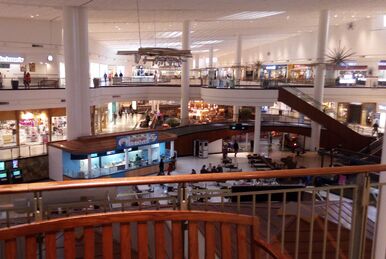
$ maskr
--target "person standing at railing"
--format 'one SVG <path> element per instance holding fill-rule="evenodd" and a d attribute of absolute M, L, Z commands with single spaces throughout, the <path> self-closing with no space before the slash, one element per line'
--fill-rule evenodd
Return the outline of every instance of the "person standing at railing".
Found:
<path fill-rule="evenodd" d="M 0 88 L 4 87 L 3 86 L 3 76 L 1 72 L 0 73 Z"/>
<path fill-rule="evenodd" d="M 30 88 L 31 78 L 31 77 L 29 72 L 25 73 L 27 72 L 24 72 L 24 76 L 23 81 L 25 88 L 25 89 L 29 89 Z"/>
<path fill-rule="evenodd" d="M 107 76 L 108 77 L 106 72 L 105 74 L 104 72 L 104 80 L 106 84 L 107 80 Z"/>
<path fill-rule="evenodd" d="M 159 174 L 157 175 L 164 175 L 164 163 L 162 157 L 159 164 Z"/>

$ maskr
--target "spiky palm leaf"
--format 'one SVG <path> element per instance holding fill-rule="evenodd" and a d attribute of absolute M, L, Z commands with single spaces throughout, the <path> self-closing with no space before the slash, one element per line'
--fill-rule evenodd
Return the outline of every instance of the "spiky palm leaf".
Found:
<path fill-rule="evenodd" d="M 328 58 L 327 62 L 336 66 L 339 66 L 344 65 L 349 61 L 351 57 L 352 57 L 356 54 L 354 51 L 353 53 L 351 49 L 346 49 L 345 47 L 341 47 L 341 46 L 340 42 L 338 47 L 333 49 L 334 50 L 329 50 L 329 53 L 325 56 Z"/>

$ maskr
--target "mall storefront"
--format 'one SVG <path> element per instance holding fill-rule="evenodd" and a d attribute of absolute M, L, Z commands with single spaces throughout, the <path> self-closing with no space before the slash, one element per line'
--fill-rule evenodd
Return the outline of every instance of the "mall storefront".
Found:
<path fill-rule="evenodd" d="M 148 131 L 142 133 L 120 134 L 114 134 L 101 137 L 87 137 L 76 140 L 55 142 L 49 144 L 49 151 L 50 179 L 58 180 L 69 179 L 78 179 L 108 177 L 115 177 L 136 176 L 152 174 L 159 172 L 159 163 L 162 158 L 165 163 L 164 169 L 166 173 L 168 163 L 174 155 L 174 141 L 177 136 L 166 132 Z"/>
<path fill-rule="evenodd" d="M 50 141 L 65 140 L 67 133 L 66 116 L 64 108 L 54 108 L 52 109 L 34 110 L 12 111 L 4 111 L 0 112 L 0 160 L 5 160 L 20 157 L 28 157 L 38 155 L 46 154 L 46 144 Z"/>

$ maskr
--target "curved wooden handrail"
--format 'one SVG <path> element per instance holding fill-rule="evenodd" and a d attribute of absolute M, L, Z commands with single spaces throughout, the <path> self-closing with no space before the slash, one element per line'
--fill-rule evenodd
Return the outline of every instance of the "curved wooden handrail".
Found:
<path fill-rule="evenodd" d="M 237 180 L 254 179 L 275 178 L 298 177 L 342 174 L 346 175 L 370 172 L 377 172 L 386 171 L 386 164 L 380 164 L 378 165 L 369 165 L 319 168 L 302 169 L 280 170 L 249 172 L 225 173 L 218 173 L 191 175 L 159 176 L 134 177 L 116 178 L 109 178 L 86 180 L 78 180 L 64 181 L 48 182 L 25 184 L 17 184 L 0 186 L 0 194 L 22 193 L 29 192 L 49 191 L 75 189 L 93 188 L 134 185 L 160 184 L 173 183 L 188 183 L 203 182 L 218 181 Z"/>
<path fill-rule="evenodd" d="M 20 237 L 26 237 L 26 243 L 25 250 L 30 254 L 30 258 L 36 258 L 36 235 L 45 235 L 46 253 L 50 254 L 55 253 L 56 249 L 55 237 L 58 232 L 64 232 L 64 253 L 73 255 L 75 251 L 75 229 L 84 229 L 84 249 L 94 242 L 94 238 L 90 238 L 90 233 L 93 237 L 93 227 L 102 226 L 103 244 L 103 252 L 104 258 L 112 258 L 112 224 L 119 223 L 121 237 L 121 254 L 123 254 L 123 249 L 130 253 L 130 238 L 129 223 L 138 223 L 137 236 L 142 241 L 138 243 L 138 252 L 143 253 L 141 258 L 147 258 L 148 248 L 148 222 L 154 222 L 155 239 L 156 247 L 163 247 L 165 243 L 162 224 L 167 221 L 171 221 L 172 229 L 172 238 L 173 256 L 179 257 L 183 250 L 181 241 L 182 229 L 181 222 L 188 222 L 189 248 L 189 254 L 194 258 L 198 258 L 198 232 L 197 223 L 205 222 L 205 249 L 210 258 L 215 258 L 215 229 L 214 224 L 220 223 L 221 235 L 227 235 L 229 238 L 221 238 L 223 256 L 230 258 L 231 250 L 230 225 L 236 225 L 237 231 L 232 235 L 237 235 L 237 239 L 243 240 L 243 242 L 237 242 L 238 258 L 247 258 L 247 228 L 249 227 L 252 232 L 250 236 L 252 245 L 250 251 L 254 258 L 259 258 L 260 248 L 275 259 L 286 259 L 287 257 L 274 247 L 259 238 L 259 221 L 257 217 L 238 214 L 201 211 L 167 211 L 153 210 L 151 211 L 117 212 L 70 217 L 39 222 L 0 229 L 0 240 L 4 240 L 7 258 L 15 258 L 16 250 L 22 248 L 17 246 L 16 239 Z M 160 254 L 164 259 L 165 251 L 157 248 L 157 259 Z M 92 258 L 91 254 L 85 258 Z M 67 259 L 75 256 L 66 256 Z"/>
<path fill-rule="evenodd" d="M 224 223 L 244 225 L 253 225 L 257 219 L 257 218 L 250 216 L 237 214 L 202 211 L 160 210 L 149 210 L 147 211 L 137 211 L 115 212 L 93 214 L 63 218 L 49 220 L 14 226 L 0 229 L 0 240 L 12 239 L 22 235 L 26 236 L 49 232 L 55 232 L 80 227 L 85 227 L 102 225 L 116 223 L 143 222 L 154 221 L 164 221 L 168 220 L 175 221 L 200 221 Z M 218 217 L 220 213 L 222 217 Z"/>

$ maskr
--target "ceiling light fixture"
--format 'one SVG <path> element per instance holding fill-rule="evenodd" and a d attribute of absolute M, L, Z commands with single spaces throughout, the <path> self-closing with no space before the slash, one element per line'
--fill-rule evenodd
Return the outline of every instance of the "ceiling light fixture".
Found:
<path fill-rule="evenodd" d="M 221 17 L 217 20 L 247 20 L 258 19 L 267 17 L 282 14 L 286 12 L 284 11 L 247 11 L 243 12 L 237 13 L 234 14 L 222 17 Z"/>
<path fill-rule="evenodd" d="M 135 61 L 137 64 L 141 62 L 144 64 L 151 61 L 153 66 L 157 65 L 159 67 L 180 67 L 183 62 L 187 62 L 188 58 L 192 57 L 191 50 L 182 50 L 171 48 L 159 48 L 161 47 L 144 48 L 142 47 L 141 32 L 140 24 L 139 7 L 139 0 L 137 0 L 136 3 L 137 10 L 138 33 L 139 38 L 139 42 L 140 48 L 136 51 L 118 51 L 117 55 L 135 55 Z M 180 34 L 177 32 L 172 35 L 174 36 Z M 154 35 L 157 35 L 156 30 Z M 165 43 L 169 45 L 172 43 Z M 171 26 L 171 24 L 168 25 Z"/>

